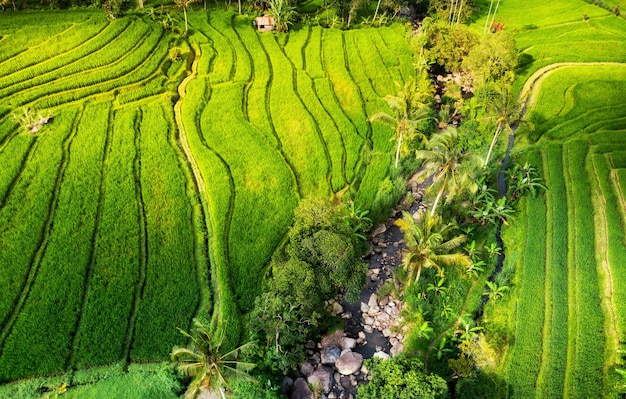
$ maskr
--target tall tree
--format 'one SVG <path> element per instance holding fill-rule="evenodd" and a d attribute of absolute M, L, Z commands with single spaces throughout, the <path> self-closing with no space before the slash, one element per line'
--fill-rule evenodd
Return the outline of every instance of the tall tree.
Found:
<path fill-rule="evenodd" d="M 197 0 L 175 0 L 176 5 L 183 9 L 185 22 L 185 34 L 187 34 L 188 30 L 187 10 L 188 6 L 196 1 Z"/>
<path fill-rule="evenodd" d="M 429 115 L 428 110 L 423 101 L 423 97 L 419 90 L 417 90 L 415 81 L 411 79 L 407 81 L 403 89 L 395 96 L 388 95 L 384 98 L 393 114 L 393 116 L 385 112 L 380 112 L 372 116 L 369 120 L 373 121 L 378 120 L 395 128 L 395 138 L 397 142 L 395 158 L 395 167 L 398 167 L 401 150 L 404 144 L 412 140 L 415 136 L 420 123 L 428 119 Z"/>
<path fill-rule="evenodd" d="M 452 223 L 444 224 L 440 215 L 434 215 L 424 214 L 417 222 L 409 212 L 403 212 L 403 218 L 398 220 L 394 223 L 399 226 L 404 235 L 404 239 L 407 247 L 403 253 L 403 266 L 407 273 L 407 287 L 418 282 L 423 268 L 435 268 L 441 275 L 443 266 L 457 265 L 467 267 L 473 265 L 471 260 L 466 254 L 452 253 L 466 241 L 466 236 L 462 234 L 455 234 L 456 224 Z"/>
<path fill-rule="evenodd" d="M 518 102 L 516 98 L 510 93 L 509 89 L 505 87 L 498 90 L 496 94 L 491 101 L 487 103 L 488 116 L 483 120 L 490 122 L 495 123 L 496 129 L 486 157 L 483 166 L 487 166 L 492 153 L 499 136 L 503 130 L 513 135 L 513 131 L 512 127 L 526 122 L 522 120 L 523 102 Z"/>
<path fill-rule="evenodd" d="M 198 321 L 194 319 L 194 328 L 190 334 L 181 330 L 181 333 L 191 340 L 189 348 L 174 347 L 171 354 L 172 360 L 177 362 L 179 371 L 184 374 L 193 378 L 185 394 L 186 399 L 193 399 L 202 391 L 219 391 L 224 399 L 225 399 L 224 389 L 229 389 L 230 383 L 234 378 L 252 378 L 246 373 L 254 368 L 255 364 L 238 361 L 238 355 L 241 350 L 251 345 L 252 343 L 245 344 L 227 353 L 222 353 L 222 338 L 216 343 L 212 338 L 208 328 Z"/>
<path fill-rule="evenodd" d="M 456 128 L 449 127 L 443 132 L 433 134 L 426 144 L 424 149 L 415 151 L 417 158 L 423 159 L 427 176 L 433 176 L 433 182 L 426 191 L 436 190 L 437 195 L 431 210 L 431 216 L 434 216 L 439 202 L 444 193 L 447 192 L 447 203 L 458 194 L 464 191 L 472 192 L 476 190 L 475 173 L 481 162 L 481 158 L 471 152 L 464 151 L 459 143 L 458 134 Z"/>

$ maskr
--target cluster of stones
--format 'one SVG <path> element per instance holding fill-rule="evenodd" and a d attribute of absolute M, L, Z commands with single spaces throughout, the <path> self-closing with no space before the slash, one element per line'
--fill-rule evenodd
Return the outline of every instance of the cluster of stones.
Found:
<path fill-rule="evenodd" d="M 347 336 L 340 330 L 325 337 L 317 345 L 311 341 L 307 343 L 307 352 L 310 356 L 308 360 L 301 365 L 299 372 L 301 376 L 294 381 L 287 378 L 283 383 L 284 389 L 290 391 L 290 399 L 312 399 L 316 397 L 324 399 L 352 399 L 357 385 L 367 380 L 367 371 L 363 365 L 363 355 L 352 351 L 357 346 L 358 340 Z M 312 392 L 311 387 L 316 391 L 317 395 Z"/>
<path fill-rule="evenodd" d="M 379 299 L 375 293 L 372 293 L 367 303 L 361 302 L 361 309 L 362 316 L 361 321 L 364 331 L 371 334 L 375 329 L 381 332 L 383 336 L 389 339 L 391 345 L 390 354 L 394 356 L 403 351 L 403 346 L 402 341 L 404 336 L 402 332 L 398 332 L 403 320 L 400 313 L 402 302 L 387 295 Z M 389 357 L 384 353 L 380 353 L 380 349 L 377 353 L 382 358 Z"/>

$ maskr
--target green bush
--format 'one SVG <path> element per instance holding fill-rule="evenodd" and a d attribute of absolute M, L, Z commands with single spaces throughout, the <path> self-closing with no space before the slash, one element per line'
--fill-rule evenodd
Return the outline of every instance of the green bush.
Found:
<path fill-rule="evenodd" d="M 374 358 L 365 360 L 365 365 L 371 375 L 370 383 L 358 387 L 358 398 L 363 399 L 405 399 L 448 398 L 448 390 L 446 382 L 439 376 L 427 373 L 421 361 L 402 356 L 382 360 Z"/>

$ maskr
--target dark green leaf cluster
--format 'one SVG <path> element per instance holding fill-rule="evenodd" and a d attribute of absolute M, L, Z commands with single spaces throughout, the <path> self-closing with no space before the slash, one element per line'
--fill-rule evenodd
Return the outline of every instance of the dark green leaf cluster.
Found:
<path fill-rule="evenodd" d="M 400 356 L 387 360 L 382 360 L 373 358 L 366 361 L 366 367 L 372 375 L 372 380 L 366 385 L 358 387 L 358 399 L 413 399 L 444 398 L 449 397 L 446 382 L 439 376 L 426 373 L 421 361 Z"/>
<path fill-rule="evenodd" d="M 294 223 L 288 234 L 288 243 L 276 253 L 270 267 L 270 274 L 264 293 L 256 299 L 254 309 L 251 314 L 250 327 L 264 347 L 261 362 L 269 366 L 272 370 L 284 372 L 296 366 L 304 358 L 304 343 L 317 332 L 325 301 L 345 292 L 348 299 L 355 299 L 360 292 L 366 274 L 367 266 L 360 258 L 355 246 L 358 241 L 352 228 L 342 217 L 341 213 L 326 203 L 319 200 L 303 200 L 295 210 Z"/>

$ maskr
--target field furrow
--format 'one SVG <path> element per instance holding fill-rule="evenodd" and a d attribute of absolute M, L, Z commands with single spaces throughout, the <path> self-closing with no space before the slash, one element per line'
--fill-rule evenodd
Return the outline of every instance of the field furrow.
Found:
<path fill-rule="evenodd" d="M 262 35 L 261 40 L 269 56 L 273 77 L 269 96 L 270 114 L 274 127 L 281 142 L 285 156 L 294 169 L 300 191 L 303 196 L 312 195 L 327 195 L 330 189 L 328 179 L 330 167 L 323 142 L 316 132 L 316 128 L 295 90 L 294 73 L 290 63 L 272 36 Z"/>
<path fill-rule="evenodd" d="M 66 261 L 68 257 L 76 259 L 80 256 L 69 243 L 76 237 L 73 226 L 56 222 L 56 217 L 62 218 L 72 212 L 72 204 L 68 203 L 71 197 L 64 189 L 63 185 L 70 157 L 70 147 L 73 139 L 76 135 L 82 110 L 75 112 L 67 112 L 66 132 L 57 136 L 56 148 L 47 146 L 46 152 L 57 152 L 58 156 L 56 164 L 52 167 L 51 196 L 47 208 L 43 227 L 29 266 L 28 274 L 12 312 L 0 336 L 1 353 L 0 358 L 1 381 L 7 378 L 5 374 L 21 377 L 37 374 L 49 374 L 63 370 L 69 352 L 77 310 L 76 301 L 82 287 L 78 278 L 87 264 L 78 260 L 76 265 L 68 265 Z M 45 356 L 37 355 L 45 352 Z M 76 220 L 81 220 L 80 215 Z"/>
<path fill-rule="evenodd" d="M 551 189 L 546 192 L 547 216 L 547 221 L 545 277 L 545 304 L 541 368 L 537 383 L 536 397 L 547 398 L 560 398 L 563 394 L 568 337 L 567 333 L 568 317 L 567 260 L 568 246 L 568 224 L 566 188 L 563 173 L 561 146 L 550 146 L 542 152 L 543 159 L 545 182 Z"/>
<path fill-rule="evenodd" d="M 544 323 L 545 301 L 545 282 L 544 277 L 546 265 L 546 236 L 547 232 L 546 205 L 545 197 L 539 196 L 535 198 L 527 198 L 527 235 L 525 249 L 525 260 L 521 265 L 519 284 L 515 287 L 519 292 L 519 297 L 516 308 L 515 345 L 512 349 L 507 371 L 507 379 L 509 386 L 509 396 L 515 398 L 531 398 L 536 396 L 536 383 L 540 369 L 543 351 L 542 330 Z M 539 152 L 529 153 L 528 161 L 540 171 L 544 169 Z"/>
<path fill-rule="evenodd" d="M 83 367 L 91 366 L 125 360 L 124 354 L 128 329 L 127 322 L 131 314 L 140 261 L 140 227 L 138 223 L 140 210 L 136 199 L 135 182 L 133 166 L 136 154 L 135 143 L 135 110 L 122 110 L 115 112 L 112 131 L 106 155 L 103 177 L 103 200 L 99 224 L 95 238 L 91 280 L 87 289 L 83 315 L 77 332 L 78 350 L 74 360 Z"/>
<path fill-rule="evenodd" d="M 98 187 L 97 191 L 91 189 L 88 198 L 95 207 L 95 219 L 90 233 L 87 228 L 79 230 L 89 238 L 89 243 L 85 245 L 89 250 L 86 271 L 82 281 L 83 286 L 80 297 L 80 311 L 76 320 L 71 348 L 71 353 L 66 367 L 79 368 L 83 366 L 77 362 L 80 347 L 78 331 L 81 327 L 81 321 L 85 318 L 87 294 L 93 276 L 94 254 L 96 235 L 101 223 L 103 202 L 104 175 L 106 155 L 109 151 L 109 139 L 113 123 L 113 114 L 110 103 L 96 103 L 86 107 L 83 116 L 79 130 L 74 142 L 76 146 L 82 146 L 85 155 L 78 167 L 88 165 L 89 167 L 82 171 L 84 177 L 92 187 Z"/>
<path fill-rule="evenodd" d="M 0 77 L 0 89 L 10 88 L 2 93 L 17 92 L 15 86 L 21 83 L 20 87 L 29 87 L 50 80 L 42 79 L 44 76 L 53 75 L 52 79 L 63 76 L 62 71 L 71 70 L 71 66 L 77 63 L 82 64 L 89 61 L 93 54 L 104 55 L 100 50 L 109 44 L 132 25 L 132 20 L 128 19 L 119 19 L 111 23 L 94 24 L 77 33 L 78 38 L 74 37 L 69 38 L 74 46 L 66 51 L 41 61 L 27 68 L 21 68 L 9 74 Z M 89 29 L 94 29 L 93 35 L 89 37 L 90 32 Z"/>
<path fill-rule="evenodd" d="M 570 319 L 569 339 L 572 344 L 568 351 L 568 370 L 566 375 L 564 396 L 576 398 L 593 397 L 603 384 L 604 359 L 597 354 L 604 354 L 605 338 L 603 332 L 603 318 L 600 303 L 598 278 L 595 262 L 593 217 L 589 213 L 593 208 L 588 174 L 585 169 L 585 161 L 588 143 L 583 140 L 573 140 L 564 144 L 564 165 L 568 172 L 567 178 L 568 196 L 568 218 L 573 226 L 569 230 L 569 247 L 574 256 L 568 256 L 569 269 L 575 274 L 569 279 L 576 281 L 569 304 L 574 308 L 574 317 Z"/>
<path fill-rule="evenodd" d="M 166 357 L 174 344 L 181 344 L 185 341 L 176 328 L 187 329 L 197 308 L 200 289 L 194 263 L 194 238 L 192 225 L 187 222 L 192 220 L 191 206 L 185 193 L 185 181 L 176 159 L 176 155 L 169 143 L 169 136 L 171 127 L 165 117 L 165 110 L 158 104 L 143 107 L 142 120 L 139 129 L 141 139 L 137 143 L 140 155 L 138 175 L 141 182 L 141 200 L 143 204 L 146 229 L 145 233 L 146 259 L 144 278 L 144 284 L 137 307 L 137 313 L 130 359 L 134 361 L 154 361 Z"/>

